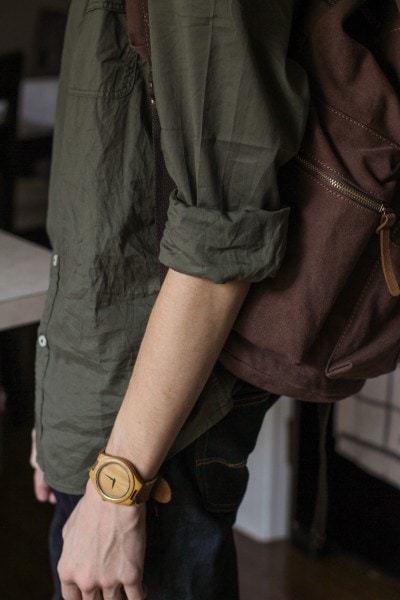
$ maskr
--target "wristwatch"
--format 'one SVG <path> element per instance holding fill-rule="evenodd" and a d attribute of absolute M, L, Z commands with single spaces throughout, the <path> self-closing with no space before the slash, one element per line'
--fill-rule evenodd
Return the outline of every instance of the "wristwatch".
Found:
<path fill-rule="evenodd" d="M 127 459 L 110 455 L 103 450 L 99 454 L 95 463 L 89 470 L 89 476 L 97 492 L 103 500 L 113 503 L 131 506 L 132 504 L 139 505 L 146 501 L 151 497 L 155 498 L 158 502 L 165 503 L 169 502 L 171 498 L 171 491 L 169 485 L 162 477 L 158 476 L 150 481 L 144 481 L 132 463 Z"/>

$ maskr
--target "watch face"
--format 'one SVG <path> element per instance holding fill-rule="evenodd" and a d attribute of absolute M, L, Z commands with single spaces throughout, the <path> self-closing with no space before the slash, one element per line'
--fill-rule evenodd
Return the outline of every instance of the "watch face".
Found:
<path fill-rule="evenodd" d="M 111 500 L 121 500 L 129 497 L 133 490 L 134 486 L 134 481 L 133 476 L 127 467 L 120 463 L 109 460 L 98 469 L 96 478 L 98 486 L 103 495 Z"/>

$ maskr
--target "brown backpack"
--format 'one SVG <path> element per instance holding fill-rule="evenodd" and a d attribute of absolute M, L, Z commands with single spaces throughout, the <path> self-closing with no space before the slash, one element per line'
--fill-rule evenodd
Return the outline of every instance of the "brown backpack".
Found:
<path fill-rule="evenodd" d="M 300 154 L 281 170 L 280 177 L 282 203 L 292 206 L 286 258 L 276 278 L 253 285 L 220 358 L 223 365 L 239 377 L 269 391 L 305 400 L 322 402 L 338 400 L 357 392 L 367 378 L 387 373 L 396 367 L 400 351 L 400 290 L 397 282 L 400 278 L 399 172 L 400 166 L 400 16 L 395 0 L 384 3 L 377 0 L 310 0 L 294 27 L 292 55 L 308 72 L 311 91 L 310 116 Z M 145 0 L 127 0 L 132 45 L 148 59 L 150 52 Z M 156 159 L 158 165 L 157 221 L 165 223 L 168 196 L 172 186 L 160 161 L 158 118 L 154 124 Z"/>
<path fill-rule="evenodd" d="M 389 372 L 397 366 L 400 350 L 400 309 L 398 280 L 400 276 L 400 228 L 398 218 L 400 207 L 400 15 L 395 2 L 352 0 L 325 1 L 315 0 L 301 22 L 301 34 L 294 42 L 293 54 L 308 72 L 311 91 L 311 109 L 305 137 L 299 155 L 280 172 L 282 202 L 292 206 L 286 257 L 277 278 L 254 285 L 221 356 L 222 363 L 240 377 L 270 391 L 299 399 L 315 401 L 334 401 L 358 392 L 366 379 Z"/>

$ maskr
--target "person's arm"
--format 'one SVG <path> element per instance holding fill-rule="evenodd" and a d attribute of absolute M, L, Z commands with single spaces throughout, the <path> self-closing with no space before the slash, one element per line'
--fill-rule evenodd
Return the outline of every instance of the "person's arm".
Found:
<path fill-rule="evenodd" d="M 141 347 L 128 390 L 107 446 L 107 451 L 120 456 L 126 451 L 146 479 L 151 479 L 156 473 L 199 395 L 216 361 L 250 285 L 246 282 L 234 282 L 219 284 L 169 270 L 154 308 Z M 143 426 L 139 423 L 143 418 Z"/>
<path fill-rule="evenodd" d="M 109 453 L 129 459 L 136 466 L 143 479 L 151 479 L 158 471 L 171 445 L 199 395 L 215 362 L 249 288 L 246 282 L 219 284 L 178 273 L 170 270 L 153 309 L 129 386 L 106 449 Z M 87 491 L 65 528 L 64 550 L 59 568 L 65 600 L 80 598 L 97 598 L 94 591 L 102 589 L 105 598 L 122 598 L 119 586 L 123 585 L 129 600 L 145 598 L 142 582 L 145 507 L 124 507 L 103 502 L 89 482 Z"/>

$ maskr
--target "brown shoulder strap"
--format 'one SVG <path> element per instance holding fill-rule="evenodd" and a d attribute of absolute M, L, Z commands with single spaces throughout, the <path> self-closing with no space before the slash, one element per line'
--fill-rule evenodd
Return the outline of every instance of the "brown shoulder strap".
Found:
<path fill-rule="evenodd" d="M 128 27 L 128 34 L 131 47 L 148 63 L 148 89 L 153 111 L 152 126 L 153 141 L 155 168 L 155 216 L 158 244 L 160 244 L 166 223 L 169 204 L 169 200 L 172 190 L 176 187 L 166 168 L 161 146 L 161 127 L 154 94 L 151 61 L 150 26 L 147 0 L 126 0 L 126 4 Z M 160 264 L 160 277 L 162 283 L 168 270 L 164 265 Z"/>
<path fill-rule="evenodd" d="M 322 403 L 317 405 L 319 424 L 319 467 L 316 502 L 314 512 L 311 528 L 310 551 L 317 553 L 323 549 L 325 545 L 328 510 L 328 498 L 329 494 L 328 489 L 327 458 L 327 447 L 326 449 L 329 420 L 332 412 L 332 403 Z"/>
<path fill-rule="evenodd" d="M 150 45 L 148 19 L 148 7 L 147 0 L 126 0 L 126 8 L 127 16 L 129 41 L 132 48 L 146 61 L 150 61 Z"/>

